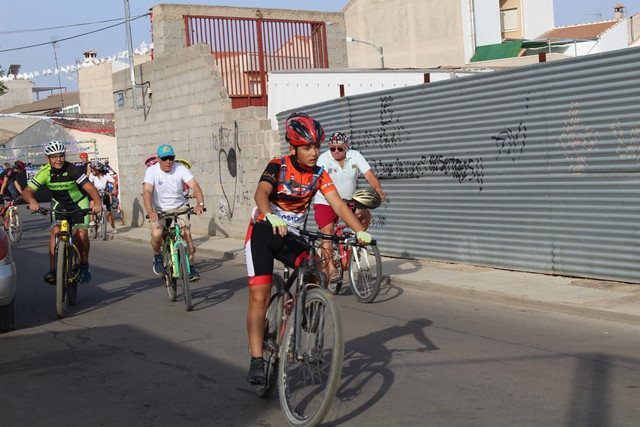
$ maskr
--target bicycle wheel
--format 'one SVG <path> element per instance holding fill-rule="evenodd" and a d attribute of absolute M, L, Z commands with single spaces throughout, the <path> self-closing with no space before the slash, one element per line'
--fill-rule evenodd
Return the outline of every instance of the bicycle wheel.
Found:
<path fill-rule="evenodd" d="M 324 290 L 316 288 L 309 291 L 306 296 L 301 325 L 299 343 L 295 344 L 296 316 L 291 316 L 287 324 L 280 355 L 279 384 L 279 394 L 282 409 L 287 420 L 292 426 L 318 425 L 328 412 L 336 392 L 341 374 L 344 351 L 344 346 L 341 315 L 332 297 Z"/>
<path fill-rule="evenodd" d="M 67 248 L 66 244 L 59 244 L 56 249 L 55 253 L 56 275 L 56 310 L 59 318 L 64 318 L 65 314 L 67 301 L 66 294 L 66 284 L 68 275 L 67 268 L 68 264 L 67 261 Z"/>
<path fill-rule="evenodd" d="M 71 263 L 70 274 L 67 281 L 67 298 L 69 306 L 75 306 L 77 299 L 77 289 L 80 270 L 80 256 L 77 247 L 73 244 L 71 254 Z"/>
<path fill-rule="evenodd" d="M 162 252 L 163 256 L 164 272 L 163 276 L 164 284 L 168 294 L 169 301 L 174 302 L 176 298 L 177 285 L 176 280 L 173 276 L 173 263 L 171 257 L 170 248 L 165 247 Z"/>
<path fill-rule="evenodd" d="M 340 292 L 342 285 L 343 271 L 342 264 L 342 260 L 340 252 L 340 245 L 336 242 L 332 242 L 333 250 L 333 260 L 335 268 L 338 273 L 340 277 L 340 281 L 332 282 L 327 277 L 327 289 L 332 295 L 336 295 Z"/>
<path fill-rule="evenodd" d="M 362 303 L 368 303 L 373 301 L 379 293 L 382 277 L 382 268 L 379 250 L 375 245 L 362 246 L 356 245 L 352 245 L 349 260 L 349 277 L 351 286 L 354 294 L 357 300 Z"/>
<path fill-rule="evenodd" d="M 18 243 L 21 237 L 22 231 L 22 223 L 18 211 L 16 207 L 10 207 L 8 211 L 8 235 L 10 240 L 15 243 Z"/>
<path fill-rule="evenodd" d="M 266 398 L 271 395 L 277 383 L 277 379 L 279 355 L 282 321 L 283 305 L 284 299 L 282 293 L 277 291 L 284 288 L 284 280 L 278 275 L 273 275 L 272 295 L 265 318 L 265 326 L 263 340 L 263 358 L 265 361 L 265 370 L 266 384 L 255 386 L 256 394 L 261 397 Z M 276 286 L 276 281 L 280 282 L 280 286 Z"/>
<path fill-rule="evenodd" d="M 107 222 L 106 213 L 104 208 L 100 214 L 100 229 L 102 240 L 107 240 Z"/>
<path fill-rule="evenodd" d="M 192 307 L 191 304 L 191 295 L 189 274 L 188 253 L 186 246 L 183 244 L 176 244 L 176 250 L 178 251 L 179 269 L 180 276 L 178 279 L 181 286 L 182 287 L 183 299 L 185 306 L 186 311 L 190 311 Z"/>

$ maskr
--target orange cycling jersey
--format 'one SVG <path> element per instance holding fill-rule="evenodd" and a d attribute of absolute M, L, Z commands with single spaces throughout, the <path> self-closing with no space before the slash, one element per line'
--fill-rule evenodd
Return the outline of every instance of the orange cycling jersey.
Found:
<path fill-rule="evenodd" d="M 311 169 L 300 164 L 291 156 L 286 156 L 279 159 L 274 159 L 269 162 L 259 181 L 264 181 L 270 183 L 274 189 L 269 198 L 272 212 L 280 217 L 289 225 L 298 227 L 304 223 L 311 200 L 318 189 L 324 194 L 336 189 L 329 175 L 323 168 L 315 166 Z M 260 221 L 264 219 L 264 215 L 261 213 L 253 220 Z"/>

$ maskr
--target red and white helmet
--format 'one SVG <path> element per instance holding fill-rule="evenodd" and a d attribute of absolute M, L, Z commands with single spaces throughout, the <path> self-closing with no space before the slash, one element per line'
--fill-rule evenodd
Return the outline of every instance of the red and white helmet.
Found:
<path fill-rule="evenodd" d="M 325 137 L 325 133 L 321 124 L 304 113 L 294 113 L 286 119 L 286 131 L 285 138 L 287 142 L 294 146 L 301 146 L 321 143 Z"/>

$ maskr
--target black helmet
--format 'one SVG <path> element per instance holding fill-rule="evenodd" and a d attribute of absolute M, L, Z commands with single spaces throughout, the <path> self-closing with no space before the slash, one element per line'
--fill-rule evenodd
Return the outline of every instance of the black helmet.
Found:
<path fill-rule="evenodd" d="M 379 207 L 382 202 L 380 195 L 376 191 L 372 189 L 358 189 L 351 195 L 352 199 L 355 203 L 356 207 L 361 209 L 365 208 L 372 209 Z"/>

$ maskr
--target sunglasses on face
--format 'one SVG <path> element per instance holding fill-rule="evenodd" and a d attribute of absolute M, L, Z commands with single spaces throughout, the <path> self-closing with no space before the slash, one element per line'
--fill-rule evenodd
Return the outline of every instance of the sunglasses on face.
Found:
<path fill-rule="evenodd" d="M 165 157 L 160 157 L 160 160 L 163 161 L 169 161 L 167 160 L 173 161 L 175 160 L 175 156 L 167 156 Z"/>
<path fill-rule="evenodd" d="M 343 152 L 345 149 L 342 147 L 331 147 L 328 149 L 332 152 L 335 152 L 337 150 L 339 152 Z"/>

